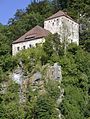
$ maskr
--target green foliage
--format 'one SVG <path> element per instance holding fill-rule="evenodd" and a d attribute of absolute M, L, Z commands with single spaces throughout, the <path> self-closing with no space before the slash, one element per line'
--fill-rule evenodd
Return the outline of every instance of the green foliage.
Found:
<path fill-rule="evenodd" d="M 85 105 L 84 106 L 85 102 L 84 104 L 85 100 L 84 99 L 84 95 L 82 91 L 83 90 L 78 89 L 77 87 L 71 86 L 67 86 L 65 89 L 65 100 L 63 101 L 63 105 L 62 103 L 60 108 L 62 112 L 62 113 L 65 117 L 66 119 L 70 118 L 71 119 L 80 119 L 78 118 L 83 119 L 84 119 L 84 118 L 83 114 Z"/>
<path fill-rule="evenodd" d="M 50 81 L 46 83 L 44 82 L 45 89 L 46 93 L 40 96 L 39 89 L 33 92 L 33 88 L 27 87 L 25 94 L 27 98 L 26 103 L 20 104 L 19 101 L 19 86 L 12 81 L 12 83 L 9 77 L 11 72 L 12 71 L 17 67 L 21 59 L 23 64 L 23 69 L 26 73 L 30 75 L 30 73 L 34 70 L 35 72 L 38 68 L 41 72 L 42 66 L 42 65 L 46 65 L 48 63 L 52 64 L 56 62 L 57 62 L 61 65 L 62 69 L 62 77 L 63 75 L 62 85 L 64 89 L 64 96 L 63 101 L 60 105 L 59 108 L 65 119 L 89 119 L 90 117 L 90 54 L 88 53 L 90 50 L 90 24 L 89 20 L 90 14 L 90 2 L 89 0 L 83 1 L 85 0 L 73 0 L 75 1 L 68 0 L 70 1 L 64 0 L 54 0 L 50 1 L 48 0 L 44 0 L 39 2 L 34 1 L 24 10 L 17 10 L 13 18 L 10 19 L 7 26 L 2 26 L 4 25 L 0 24 L 0 118 L 3 119 L 54 119 L 58 119 L 58 113 L 56 110 L 57 106 L 56 105 L 56 101 L 60 93 L 60 89 L 57 87 L 59 86 L 58 82 L 52 81 Z M 16 40 L 18 38 L 37 24 L 43 26 L 43 21 L 58 10 L 63 10 L 68 12 L 70 16 L 80 23 L 80 46 L 75 46 L 77 45 L 73 44 L 68 45 L 67 50 L 65 56 L 64 49 L 65 43 L 62 44 L 57 34 L 51 35 L 51 34 L 46 38 L 46 42 L 41 46 L 38 46 L 35 48 L 28 49 L 17 54 L 17 56 L 13 57 L 11 55 L 11 47 L 12 41 Z M 5 83 L 5 89 L 3 94 L 2 92 L 2 87 Z"/>
<path fill-rule="evenodd" d="M 23 111 L 21 106 L 17 103 L 13 102 L 15 103 L 9 103 L 8 105 L 4 105 L 3 107 L 4 109 L 3 116 L 0 118 L 5 119 L 13 119 L 11 118 L 16 119 L 22 119 L 20 118 L 24 119 L 24 111 Z"/>
<path fill-rule="evenodd" d="M 18 61 L 18 64 L 20 60 L 22 60 L 24 67 L 25 70 L 31 72 L 32 68 L 36 67 L 34 66 L 38 64 L 41 65 L 39 64 L 43 65 L 47 63 L 48 57 L 48 56 L 44 50 L 42 46 L 38 46 L 35 48 L 31 48 L 25 51 L 23 51 L 17 54 L 16 59 L 18 59 L 17 63 Z"/>
<path fill-rule="evenodd" d="M 45 89 L 46 87 L 46 92 L 47 90 L 48 94 L 52 99 L 57 100 L 60 95 L 60 87 L 59 89 L 60 85 L 58 81 L 56 81 L 52 80 L 54 81 L 50 80 L 46 83 Z"/>
<path fill-rule="evenodd" d="M 90 54 L 89 54 L 81 49 L 81 48 L 76 46 L 76 47 L 72 45 L 72 48 L 71 45 L 68 49 L 68 53 L 66 57 L 63 57 L 61 61 L 60 62 L 62 65 L 63 75 L 63 79 L 62 83 L 65 90 L 64 95 L 65 97 L 62 104 L 60 105 L 60 109 L 62 113 L 65 117 L 66 119 L 70 118 L 71 119 L 84 119 L 85 117 L 87 105 L 88 97 L 88 82 L 90 78 L 89 77 L 90 65 L 89 67 L 90 63 L 89 62 Z"/>
<path fill-rule="evenodd" d="M 1 102 L 0 107 L 0 118 L 5 119 L 10 119 L 15 118 L 13 119 L 18 119 L 23 117 L 23 113 L 21 108 L 19 108 L 21 107 L 17 105 L 19 105 L 19 101 L 18 92 L 19 86 L 12 81 L 12 83 L 9 79 L 6 83 L 4 79 L 3 84 L 4 85 L 6 86 L 4 88 L 6 89 L 2 89 L 5 91 L 2 93 L 0 93 L 0 104 Z"/>
<path fill-rule="evenodd" d="M 58 114 L 55 108 L 56 107 L 53 100 L 51 100 L 53 99 L 48 96 L 47 98 L 47 95 L 42 95 L 44 96 L 40 96 L 37 100 L 37 108 L 36 106 L 37 114 L 37 119 L 58 119 Z"/>
<path fill-rule="evenodd" d="M 50 58 L 52 55 L 52 58 L 55 53 L 58 57 L 58 55 L 63 55 L 63 50 L 61 42 L 59 37 L 61 37 L 57 34 L 53 34 L 55 35 L 50 34 L 47 38 L 46 36 L 46 40 L 44 44 L 43 43 L 43 48 L 44 50 L 48 55 Z"/>

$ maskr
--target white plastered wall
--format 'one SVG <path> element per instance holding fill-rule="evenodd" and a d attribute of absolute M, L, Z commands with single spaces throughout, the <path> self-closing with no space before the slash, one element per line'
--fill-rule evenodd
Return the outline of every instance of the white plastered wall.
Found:
<path fill-rule="evenodd" d="M 30 48 L 30 44 L 32 47 L 36 47 L 36 44 L 45 42 L 45 39 L 44 38 L 41 38 L 33 40 L 30 41 L 22 42 L 14 44 L 12 44 L 12 55 L 16 55 L 19 51 L 23 50 L 23 46 L 25 46 L 25 50 L 26 49 Z M 19 46 L 19 50 L 18 52 L 18 48 Z"/>
<path fill-rule="evenodd" d="M 66 24 L 68 29 L 70 33 L 69 37 L 68 35 L 69 42 L 75 42 L 78 46 L 79 44 L 79 24 L 68 18 L 64 16 L 62 16 L 60 17 L 48 20 L 47 19 L 44 23 L 44 29 L 49 30 L 52 34 L 56 33 L 60 34 L 61 38 L 62 41 L 62 26 L 64 25 L 62 25 L 64 21 L 65 23 Z"/>

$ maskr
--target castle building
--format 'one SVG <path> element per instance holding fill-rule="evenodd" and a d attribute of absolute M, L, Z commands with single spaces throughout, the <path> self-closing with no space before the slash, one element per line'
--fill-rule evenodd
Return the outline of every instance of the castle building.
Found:
<path fill-rule="evenodd" d="M 30 48 L 35 47 L 36 47 L 37 44 L 41 44 L 45 42 L 45 37 L 49 35 L 50 32 L 47 30 L 39 26 L 35 26 L 35 27 L 26 33 L 18 39 L 12 43 L 12 55 L 16 55 L 19 51 Z"/>
<path fill-rule="evenodd" d="M 74 21 L 71 17 L 67 15 L 67 13 L 60 11 L 57 12 L 57 13 L 48 18 L 44 21 L 44 29 L 49 30 L 52 34 L 57 33 L 60 35 L 61 40 L 65 39 L 62 37 L 67 37 L 68 41 L 68 42 L 72 43 L 70 42 L 75 42 L 78 46 L 79 44 L 79 24 Z"/>
<path fill-rule="evenodd" d="M 60 36 L 61 41 L 63 42 L 64 38 L 66 38 L 67 39 L 69 43 L 73 42 L 77 44 L 78 46 L 79 44 L 79 24 L 73 20 L 70 16 L 67 15 L 67 13 L 60 11 L 57 12 L 57 13 L 48 18 L 44 21 L 44 28 L 40 27 L 41 26 L 36 26 L 32 29 L 26 33 L 18 39 L 12 43 L 12 55 L 15 55 L 20 51 L 24 49 L 28 49 L 29 48 L 34 47 L 38 44 L 41 44 L 45 42 L 45 37 L 49 35 L 50 33 L 55 34 L 53 33 L 58 33 Z"/>

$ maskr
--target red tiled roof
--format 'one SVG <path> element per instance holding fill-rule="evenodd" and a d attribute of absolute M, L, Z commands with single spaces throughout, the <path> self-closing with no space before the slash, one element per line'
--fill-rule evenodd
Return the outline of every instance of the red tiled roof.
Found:
<path fill-rule="evenodd" d="M 58 12 L 46 19 L 47 20 L 48 20 L 59 17 L 64 16 L 65 16 L 70 19 L 73 19 L 71 17 L 67 15 L 67 13 L 62 11 L 58 11 Z"/>
<path fill-rule="evenodd" d="M 12 43 L 14 44 L 22 42 L 24 42 L 37 39 L 40 38 L 46 37 L 50 32 L 47 30 L 37 25 L 38 26 L 36 26 L 22 36 Z"/>

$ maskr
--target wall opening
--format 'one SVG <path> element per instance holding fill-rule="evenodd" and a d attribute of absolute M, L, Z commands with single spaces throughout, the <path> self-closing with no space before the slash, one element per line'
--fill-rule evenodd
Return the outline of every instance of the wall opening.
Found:
<path fill-rule="evenodd" d="M 23 49 L 25 49 L 25 46 L 23 46 Z"/>
<path fill-rule="evenodd" d="M 20 49 L 20 47 L 17 47 L 17 51 L 21 50 Z"/>

